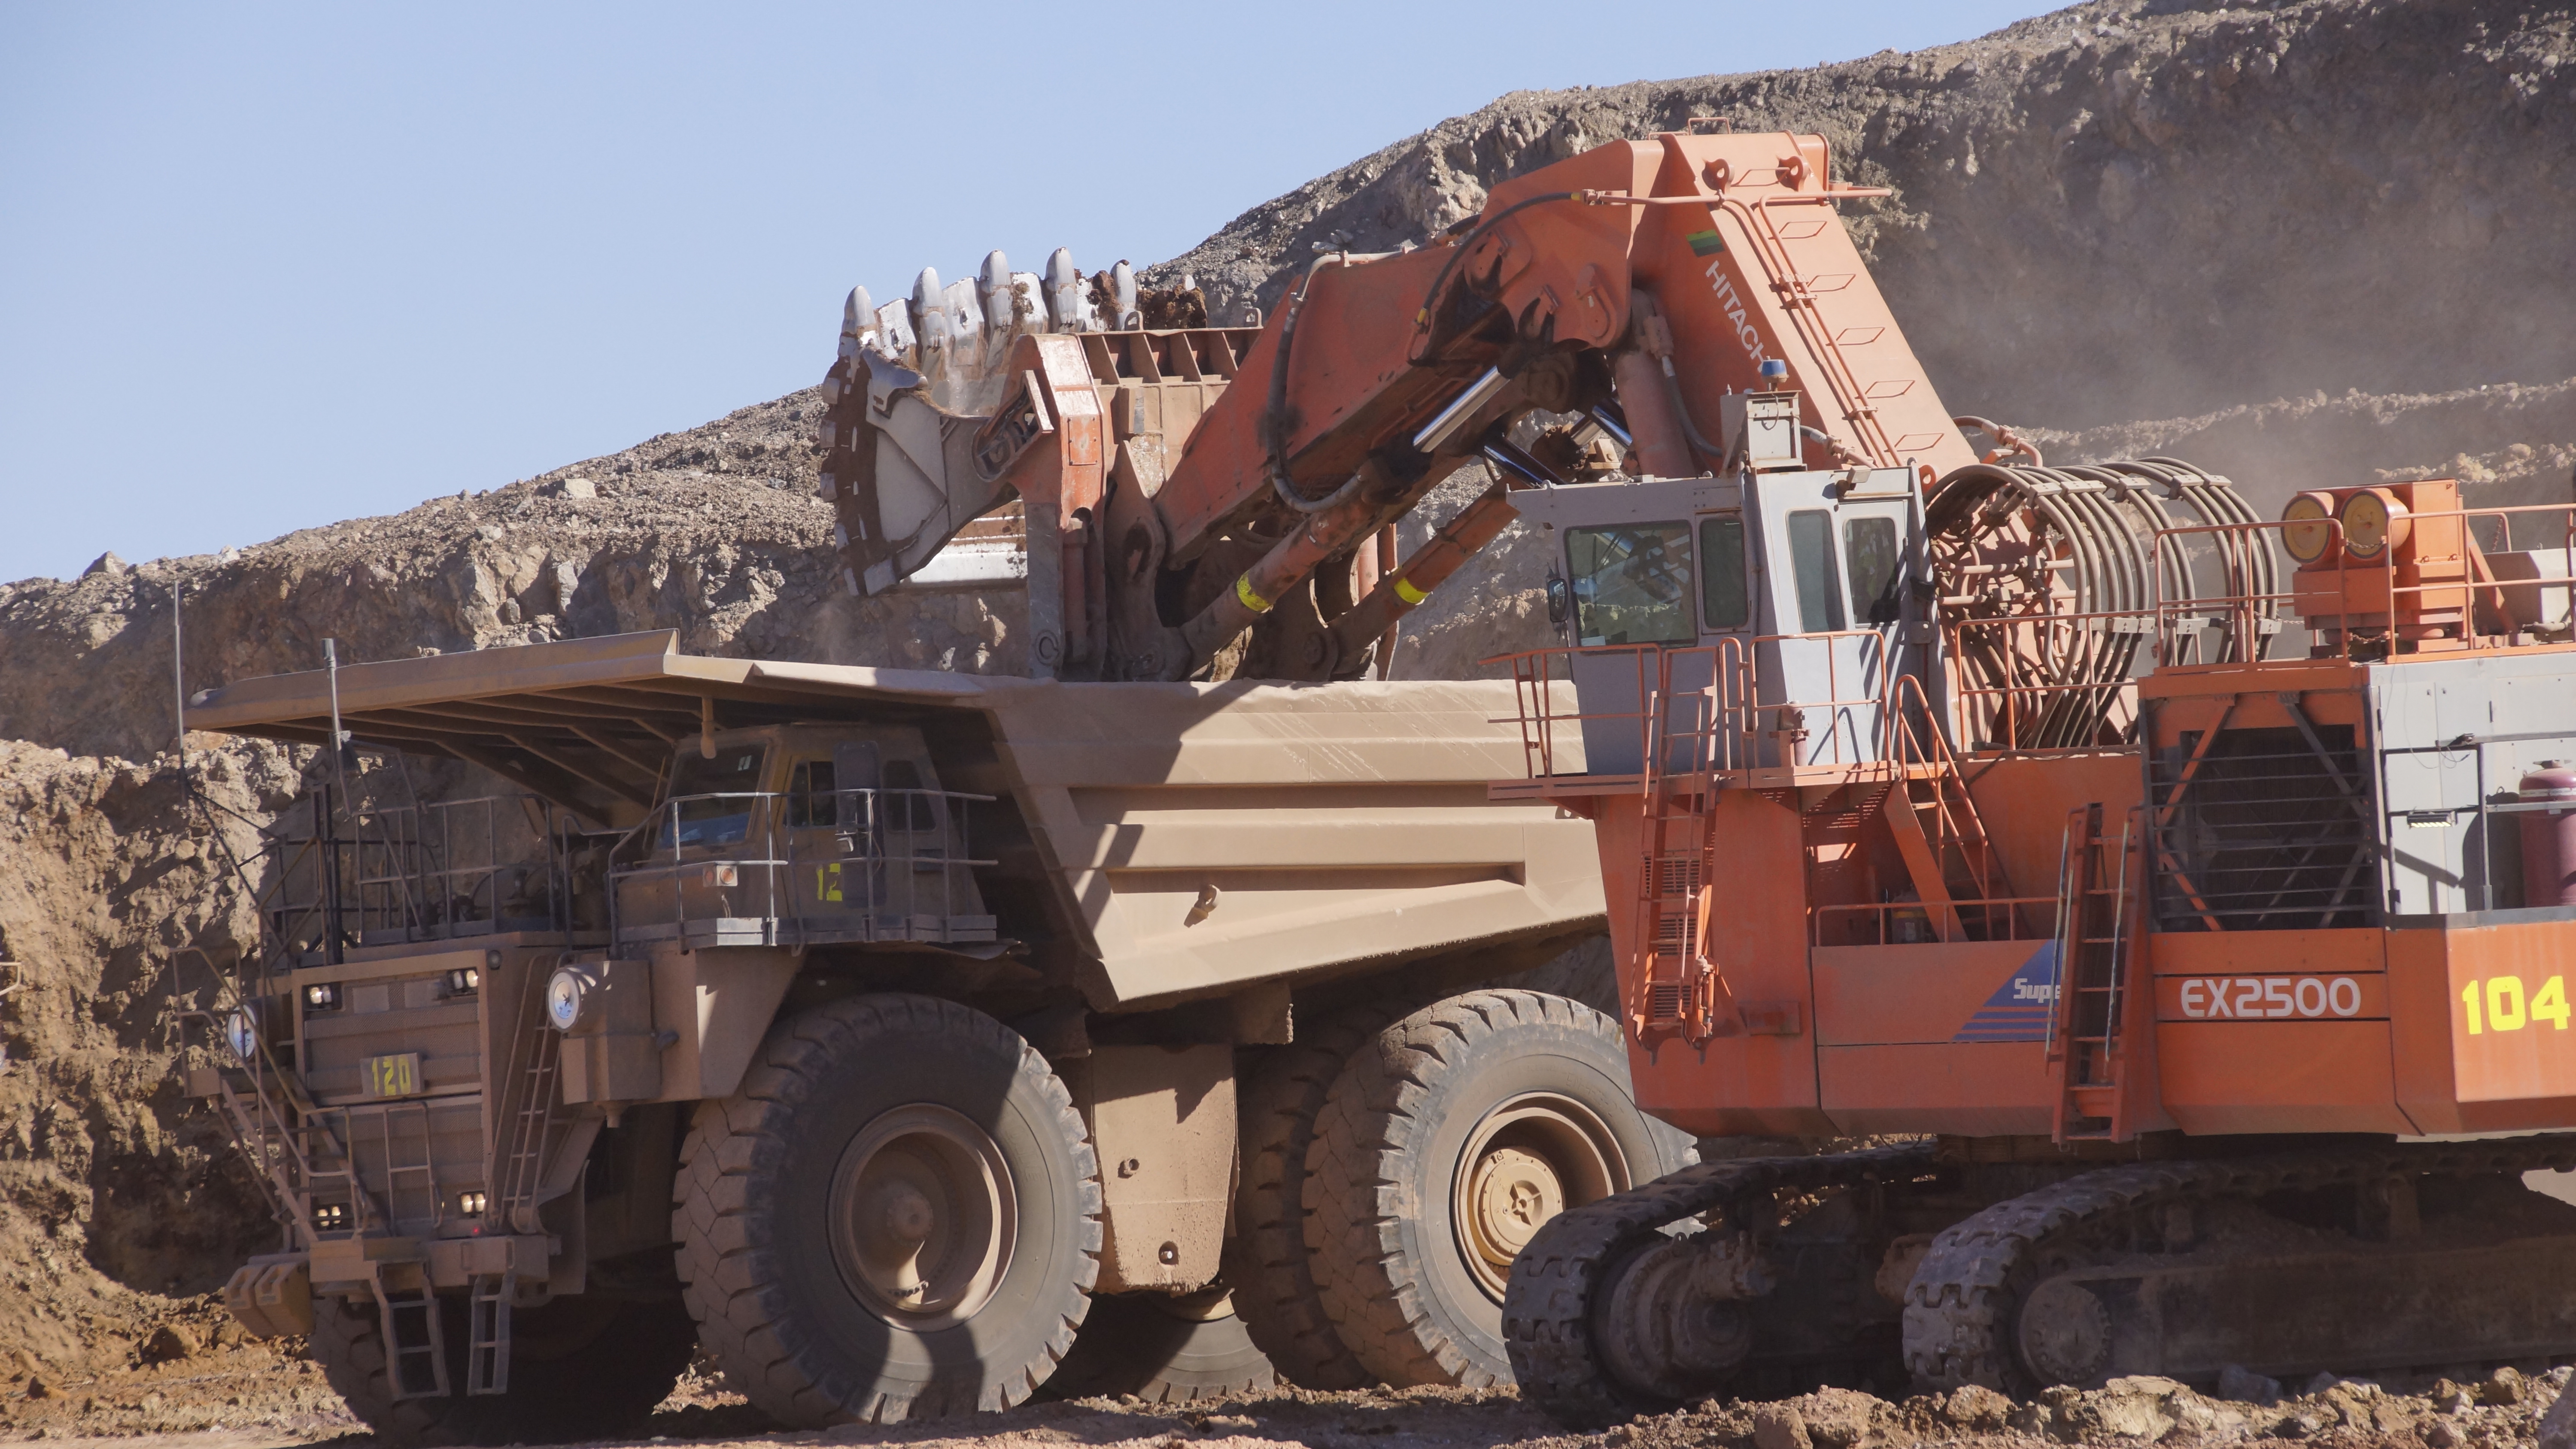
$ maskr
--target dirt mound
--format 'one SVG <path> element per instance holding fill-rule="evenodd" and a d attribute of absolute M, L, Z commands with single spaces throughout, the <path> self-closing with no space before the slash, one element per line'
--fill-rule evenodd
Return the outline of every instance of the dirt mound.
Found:
<path fill-rule="evenodd" d="M 1694 115 L 1724 116 L 1739 130 L 1811 130 L 1834 142 L 1845 180 L 1893 189 L 1884 201 L 1847 203 L 1879 281 L 1943 396 L 1958 408 L 2063 428 L 2205 412 L 2256 399 L 2325 392 L 2399 393 L 2498 382 L 2552 383 L 2576 376 L 2564 260 L 2576 247 L 2576 130 L 2563 122 L 2576 82 L 2576 20 L 2565 5 L 2501 5 L 2488 0 L 2267 3 L 2085 3 L 1958 44 L 1798 70 L 1508 95 L 1263 204 L 1150 277 L 1190 270 L 1220 313 L 1275 300 L 1317 243 L 1374 251 L 1421 239 L 1480 209 L 1489 186 L 1604 142 L 1679 129 Z"/>
<path fill-rule="evenodd" d="M 1023 668 L 1004 606 L 935 595 L 866 602 L 847 597 L 830 557 L 831 511 L 816 495 L 818 396 L 810 389 L 612 454 L 482 492 L 432 500 L 406 512 L 299 531 L 254 548 L 127 566 L 110 561 L 69 582 L 38 578 L 0 587 L 0 735 L 88 754 L 138 757 L 168 745 L 172 727 L 170 592 L 184 585 L 187 676 L 192 686 L 321 666 L 324 638 L 336 637 L 344 663 L 650 629 L 676 629 L 687 652 L 987 670 Z"/>

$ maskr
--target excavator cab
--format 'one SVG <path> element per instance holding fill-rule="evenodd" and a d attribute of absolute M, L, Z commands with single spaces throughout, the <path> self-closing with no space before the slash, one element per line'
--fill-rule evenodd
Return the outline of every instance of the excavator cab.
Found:
<path fill-rule="evenodd" d="M 1932 624 L 1919 478 L 1912 468 L 1807 469 L 1791 453 L 1771 467 L 1686 479 L 1617 479 L 1527 490 L 1514 498 L 1520 512 L 1552 537 L 1556 608 L 1591 772 L 1632 775 L 1643 769 L 1646 718 L 1660 709 L 1669 752 L 1661 770 L 1863 764 L 1886 759 L 1895 676 L 1911 677 L 1925 700 L 1940 696 L 1940 633 Z"/>

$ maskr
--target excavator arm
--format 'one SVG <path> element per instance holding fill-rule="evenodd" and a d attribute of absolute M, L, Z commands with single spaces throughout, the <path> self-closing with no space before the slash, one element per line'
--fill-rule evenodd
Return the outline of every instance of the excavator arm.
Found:
<path fill-rule="evenodd" d="M 927 272 L 910 302 L 878 309 L 854 291 L 827 391 L 825 490 L 841 521 L 839 544 L 854 592 L 881 593 L 921 568 L 970 522 L 1017 504 L 1025 532 L 1033 671 L 1073 678 L 1184 678 L 1213 671 L 1299 680 L 1357 676 L 1405 614 L 1511 521 L 1513 490 L 1565 481 L 1508 436 L 1534 412 L 1613 439 L 1630 474 L 1697 477 L 1730 467 L 1730 394 L 1794 391 L 1811 466 L 1916 466 L 1935 478 L 1976 461 L 1905 342 L 1833 206 L 1860 192 L 1830 185 L 1827 146 L 1819 137 L 1717 133 L 1611 143 L 1495 188 L 1482 213 L 1420 247 L 1380 255 L 1321 255 L 1258 328 L 1186 326 L 1205 310 L 1193 287 L 1140 292 L 1123 265 L 1084 287 L 1063 251 L 1043 276 L 1012 272 L 995 252 L 978 283 L 943 287 Z M 1415 554 L 1391 568 L 1390 527 L 1446 477 L 1481 456 L 1500 480 Z"/>

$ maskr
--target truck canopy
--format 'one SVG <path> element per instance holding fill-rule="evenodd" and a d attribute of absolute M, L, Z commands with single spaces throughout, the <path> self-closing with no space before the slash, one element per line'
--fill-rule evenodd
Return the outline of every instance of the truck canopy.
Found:
<path fill-rule="evenodd" d="M 641 820 L 675 751 L 704 732 L 787 723 L 915 723 L 930 743 L 945 787 L 1006 798 L 1025 826 L 1064 919 L 1087 936 L 1082 953 L 1104 963 L 1106 996 L 1119 1004 L 1222 992 L 1248 983 L 1495 944 L 1568 942 L 1599 928 L 1604 906 L 1590 825 L 1542 803 L 1488 800 L 1487 782 L 1525 771 L 1509 681 L 1344 682 L 1326 685 L 1092 683 L 683 655 L 671 630 L 340 667 L 335 674 L 341 725 L 361 742 L 481 765 L 518 786 L 610 825 Z M 241 681 L 192 696 L 188 727 L 317 744 L 329 740 L 333 679 L 325 670 Z"/>

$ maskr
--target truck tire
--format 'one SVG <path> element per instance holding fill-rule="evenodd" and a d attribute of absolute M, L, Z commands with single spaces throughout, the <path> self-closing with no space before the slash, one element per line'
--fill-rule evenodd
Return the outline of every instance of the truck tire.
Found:
<path fill-rule="evenodd" d="M 1246 1331 L 1244 1323 L 1220 1291 L 1183 1298 L 1147 1293 L 1096 1298 L 1070 1353 L 1044 1389 L 1059 1399 L 1132 1394 L 1154 1404 L 1236 1396 L 1267 1390 L 1277 1383 L 1274 1368 Z"/>
<path fill-rule="evenodd" d="M 684 1148 L 674 1193 L 679 1275 L 706 1348 L 754 1406 L 790 1427 L 931 1417 L 1016 1406 L 1056 1371 L 1088 1310 L 1102 1242 L 1102 1194 L 1093 1150 L 1065 1087 L 1035 1050 L 995 1019 L 955 1003 L 906 993 L 844 997 L 779 1023 L 733 1097 L 701 1104 Z"/>
<path fill-rule="evenodd" d="M 1391 1004 L 1348 1007 L 1298 1031 L 1293 1043 L 1270 1052 L 1251 1073 L 1240 1102 L 1242 1171 L 1236 1200 L 1236 1236 L 1228 1242 L 1225 1277 L 1251 1339 L 1287 1381 L 1311 1390 L 1348 1390 L 1377 1381 L 1344 1344 L 1323 1302 L 1306 1239 L 1304 1189 L 1308 1150 L 1331 1087 L 1355 1053 L 1402 1011 Z"/>
<path fill-rule="evenodd" d="M 696 1328 L 681 1303 L 567 1297 L 513 1314 L 509 1391 L 499 1395 L 467 1396 L 467 1306 L 462 1299 L 442 1299 L 440 1313 L 451 1392 L 447 1397 L 396 1399 L 378 1311 L 372 1302 L 356 1307 L 336 1296 L 317 1298 L 310 1348 L 331 1387 L 380 1441 L 402 1449 L 412 1446 L 551 1443 L 634 1435 L 670 1392 L 696 1349 Z"/>
<path fill-rule="evenodd" d="M 1527 990 L 1485 990 L 1448 998 L 1395 1022 L 1353 1056 L 1333 1087 L 1309 1150 L 1305 1186 L 1307 1237 L 1326 1309 L 1360 1364 L 1393 1387 L 1444 1384 L 1479 1387 L 1512 1382 L 1499 1322 L 1510 1259 L 1548 1216 L 1668 1174 L 1697 1160 L 1690 1138 L 1640 1112 L 1633 1102 L 1623 1035 L 1610 1019 L 1574 1001 Z"/>

